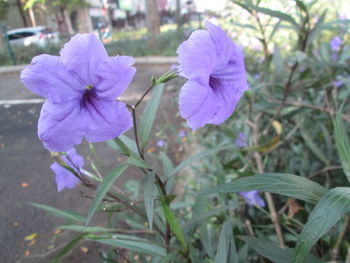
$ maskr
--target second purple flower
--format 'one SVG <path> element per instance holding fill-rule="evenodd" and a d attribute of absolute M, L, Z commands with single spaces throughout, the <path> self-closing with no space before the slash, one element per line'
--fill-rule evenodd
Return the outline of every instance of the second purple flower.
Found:
<path fill-rule="evenodd" d="M 248 89 L 243 53 L 242 49 L 234 44 L 227 36 L 225 32 L 219 27 L 207 21 L 206 26 L 207 30 L 198 30 L 193 33 L 188 40 L 182 43 L 177 50 L 180 74 L 188 79 L 188 80 L 182 88 L 180 94 L 180 99 L 179 104 L 181 116 L 186 119 L 189 126 L 194 130 L 202 127 L 208 124 L 213 124 L 218 125 L 225 121 L 233 112 L 244 91 Z"/>

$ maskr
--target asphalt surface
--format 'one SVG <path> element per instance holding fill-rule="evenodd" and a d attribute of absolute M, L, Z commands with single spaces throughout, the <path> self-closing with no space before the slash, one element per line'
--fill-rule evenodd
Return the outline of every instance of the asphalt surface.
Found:
<path fill-rule="evenodd" d="M 79 188 L 74 190 L 65 190 L 60 193 L 57 192 L 53 174 L 49 167 L 53 162 L 48 151 L 42 145 L 37 136 L 37 123 L 42 103 L 24 103 L 23 100 L 39 98 L 23 87 L 19 79 L 19 72 L 0 74 L 0 211 L 0 257 L 2 263 L 23 262 L 47 262 L 47 258 L 56 251 L 54 247 L 62 245 L 66 237 L 55 232 L 55 226 L 63 224 L 63 220 L 47 216 L 45 212 L 30 206 L 27 202 L 34 202 L 49 205 L 62 209 L 73 210 L 85 214 L 89 204 L 88 200 L 80 197 Z M 151 75 L 158 76 L 168 70 L 170 65 L 143 65 L 138 67 L 138 72 L 127 92 L 122 97 L 124 101 L 133 102 L 147 89 Z M 100 248 L 97 244 L 84 243 L 63 261 L 72 262 L 97 263 Z M 164 118 L 173 123 L 178 122 L 176 115 L 175 103 L 168 103 L 175 100 L 178 93 L 176 88 L 167 88 L 161 104 L 162 116 L 156 118 Z M 102 171 L 108 171 L 120 162 L 119 156 L 104 143 L 100 143 L 95 146 L 97 152 L 104 164 Z M 78 147 L 78 153 L 84 155 L 86 160 L 93 159 L 86 143 Z M 131 170 L 123 177 L 118 179 L 118 184 L 122 185 L 128 179 L 138 177 L 138 172 Z M 14 104 L 1 104 L 5 100 L 20 101 Z M 28 241 L 24 238 L 31 235 L 36 237 Z"/>

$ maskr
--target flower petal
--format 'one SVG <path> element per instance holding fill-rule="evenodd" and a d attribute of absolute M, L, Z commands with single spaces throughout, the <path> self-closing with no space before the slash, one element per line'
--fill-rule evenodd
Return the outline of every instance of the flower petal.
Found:
<path fill-rule="evenodd" d="M 65 65 L 67 70 L 73 72 L 78 75 L 85 85 L 96 85 L 98 82 L 98 78 L 95 73 L 96 69 L 100 62 L 108 58 L 108 55 L 102 43 L 92 32 L 88 34 L 76 34 L 69 42 L 65 44 L 63 48 L 60 52 L 61 57 Z"/>
<path fill-rule="evenodd" d="M 132 120 L 130 112 L 127 109 L 125 104 L 121 102 L 112 101 L 108 100 L 103 100 L 99 99 L 86 106 L 85 121 L 89 124 L 85 133 L 87 141 L 92 142 L 98 142 L 107 140 L 112 139 L 129 130 L 132 126 Z"/>
<path fill-rule="evenodd" d="M 100 81 L 96 87 L 96 92 L 98 96 L 103 98 L 110 99 L 114 99 L 124 92 L 130 83 L 135 74 L 136 70 L 132 65 L 134 64 L 134 60 L 132 57 L 124 56 L 118 56 L 109 58 L 100 63 L 97 69 L 96 74 L 100 79 Z"/>
<path fill-rule="evenodd" d="M 209 84 L 214 91 L 221 102 L 221 106 L 217 113 L 214 117 L 209 123 L 217 125 L 225 121 L 233 112 L 237 104 L 243 95 L 244 91 L 248 89 L 248 85 L 245 70 L 243 52 L 241 48 L 237 48 L 234 53 L 233 57 L 226 63 L 226 66 L 219 69 L 216 68 L 211 75 Z"/>
<path fill-rule="evenodd" d="M 82 141 L 84 134 L 84 127 L 87 125 L 85 121 L 82 117 L 80 106 L 77 105 L 77 101 L 74 100 L 59 104 L 46 101 L 42 108 L 38 125 L 38 134 L 44 145 L 48 150 L 56 152 L 62 152 L 68 150 Z"/>
<path fill-rule="evenodd" d="M 81 92 L 84 88 L 75 76 L 66 71 L 60 58 L 56 56 L 46 55 L 40 55 L 33 58 L 32 62 L 21 73 L 21 80 L 27 88 L 36 94 L 44 97 L 54 102 L 62 102 L 80 96 Z"/>
<path fill-rule="evenodd" d="M 79 181 L 80 180 L 66 169 L 55 162 L 50 166 L 51 170 L 55 172 L 56 176 L 55 179 L 57 187 L 58 192 L 62 191 L 64 188 L 68 188 L 70 189 L 74 188 Z"/>
<path fill-rule="evenodd" d="M 210 121 L 218 110 L 220 106 L 219 102 L 217 97 L 211 88 L 200 83 L 196 81 L 190 80 L 183 86 L 180 92 L 179 107 L 181 116 L 186 119 L 189 126 L 194 130 L 202 127 Z"/>
<path fill-rule="evenodd" d="M 202 79 L 207 82 L 212 69 L 216 62 L 216 50 L 212 39 L 207 31 L 203 30 L 199 30 L 192 33 L 189 39 L 185 41 L 181 44 L 177 50 L 179 65 L 180 75 L 185 76 L 191 79 Z"/>
<path fill-rule="evenodd" d="M 67 151 L 67 156 L 63 156 L 64 161 L 73 168 L 77 171 L 82 168 L 83 168 L 84 164 L 84 158 L 77 154 L 76 149 L 74 148 L 71 149 Z"/>
<path fill-rule="evenodd" d="M 235 48 L 236 48 L 233 42 L 227 35 L 223 29 L 218 26 L 215 25 L 208 21 L 206 21 L 205 25 L 215 45 L 216 50 L 216 54 L 218 58 L 218 63 L 226 63 L 231 57 L 233 53 Z"/>

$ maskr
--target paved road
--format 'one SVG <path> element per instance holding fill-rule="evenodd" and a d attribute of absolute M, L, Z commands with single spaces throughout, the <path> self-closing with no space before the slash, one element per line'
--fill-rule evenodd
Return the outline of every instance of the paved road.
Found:
<path fill-rule="evenodd" d="M 34 256 L 48 251 L 49 247 L 53 244 L 56 237 L 54 226 L 64 224 L 62 220 L 46 216 L 45 213 L 26 204 L 28 202 L 35 202 L 50 205 L 62 209 L 77 210 L 84 214 L 87 210 L 88 201 L 79 197 L 79 190 L 68 190 L 58 193 L 54 182 L 54 175 L 49 168 L 52 161 L 48 153 L 43 147 L 36 134 L 36 126 L 42 103 L 21 103 L 10 105 L 1 103 L 5 100 L 13 100 L 34 99 L 38 98 L 23 87 L 19 80 L 18 72 L 12 73 L 0 74 L 0 198 L 0 254 L 1 262 L 7 263 L 18 262 L 47 262 Z M 148 66 L 140 65 L 136 76 L 128 91 L 123 96 L 123 100 L 134 101 L 147 88 L 151 75 L 159 75 L 167 70 L 170 65 L 158 65 Z M 84 253 L 79 249 L 63 262 L 96 262 L 99 247 L 91 244 L 83 244 L 89 248 L 89 253 Z M 96 145 L 97 152 L 105 163 L 104 172 L 110 169 L 117 163 L 117 155 L 103 143 Z M 169 103 L 177 95 L 168 89 L 161 105 L 161 111 L 165 113 L 170 122 L 176 122 L 174 103 Z M 86 145 L 78 146 L 78 152 L 84 154 L 86 159 L 93 158 Z M 38 234 L 35 242 L 25 241 L 24 237 L 34 233 Z M 137 173 L 130 171 L 127 176 L 137 177 Z M 123 184 L 126 178 L 120 178 L 119 184 Z"/>

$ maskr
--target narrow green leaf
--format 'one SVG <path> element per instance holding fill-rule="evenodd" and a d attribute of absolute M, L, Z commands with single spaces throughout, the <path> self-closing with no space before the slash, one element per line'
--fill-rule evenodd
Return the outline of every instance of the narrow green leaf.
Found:
<path fill-rule="evenodd" d="M 149 255 L 160 256 L 165 257 L 166 253 L 165 249 L 157 245 L 150 243 L 151 242 L 147 240 L 141 241 L 127 240 L 117 239 L 96 239 L 94 241 L 114 247 L 118 247 L 128 249 L 132 251 L 149 254 Z"/>
<path fill-rule="evenodd" d="M 104 233 L 115 232 L 116 230 L 117 229 L 110 228 L 106 228 L 98 226 L 91 226 L 73 225 L 63 225 L 56 228 L 63 230 L 78 232 L 87 233 Z"/>
<path fill-rule="evenodd" d="M 187 159 L 183 160 L 180 164 L 176 166 L 174 170 L 170 173 L 168 177 L 169 177 L 175 174 L 187 166 L 191 165 L 194 162 L 202 158 L 216 154 L 216 153 L 230 148 L 234 148 L 236 146 L 232 145 L 226 145 L 224 146 L 220 146 L 200 153 L 192 156 Z"/>
<path fill-rule="evenodd" d="M 128 164 L 139 167 L 147 169 L 150 169 L 150 166 L 141 158 L 136 154 L 131 154 L 127 161 L 128 163 Z"/>
<path fill-rule="evenodd" d="M 86 220 L 86 225 L 88 225 L 91 219 L 96 212 L 100 204 L 107 193 L 113 184 L 116 179 L 125 171 L 128 166 L 126 165 L 121 165 L 112 170 L 104 179 L 103 181 L 97 188 L 90 206 Z"/>
<path fill-rule="evenodd" d="M 146 213 L 149 225 L 150 230 L 152 230 L 153 226 L 154 205 L 155 193 L 156 188 L 154 172 L 148 172 L 145 179 L 144 188 L 144 201 Z"/>
<path fill-rule="evenodd" d="M 226 262 L 235 263 L 239 263 L 238 260 L 238 256 L 236 250 L 233 245 L 232 247 L 233 251 L 232 252 L 236 255 L 232 255 L 233 257 L 231 261 L 228 261 L 230 253 L 229 254 L 232 241 L 234 246 L 234 241 L 233 237 L 232 226 L 231 222 L 227 220 L 223 225 L 221 230 L 218 244 L 217 248 L 217 252 L 215 258 L 215 263 L 222 263 Z"/>
<path fill-rule="evenodd" d="M 313 154 L 321 161 L 326 165 L 328 166 L 329 165 L 329 161 L 323 153 L 321 149 L 312 141 L 308 133 L 305 132 L 307 131 L 301 131 L 301 135 L 303 138 L 306 144 Z"/>
<path fill-rule="evenodd" d="M 327 10 L 325 10 L 319 18 L 315 25 L 310 31 L 309 37 L 308 38 L 308 42 L 313 42 L 318 36 L 321 31 L 326 28 L 324 28 L 325 17 L 326 19 Z"/>
<path fill-rule="evenodd" d="M 164 89 L 165 84 L 160 84 L 155 87 L 155 88 L 150 99 L 147 104 L 143 113 L 141 117 L 140 126 L 140 132 L 141 148 L 143 149 L 146 147 L 152 128 L 155 119 L 162 93 Z"/>
<path fill-rule="evenodd" d="M 28 204 L 41 209 L 44 210 L 50 214 L 54 216 L 59 217 L 66 219 L 71 220 L 78 222 L 85 222 L 85 218 L 80 214 L 72 211 L 61 210 L 50 206 L 40 204 L 29 202 Z"/>
<path fill-rule="evenodd" d="M 73 240 L 72 240 L 61 250 L 60 251 L 50 262 L 51 263 L 58 263 L 64 256 L 68 255 L 77 244 L 83 239 L 85 235 L 84 234 L 76 236 Z"/>
<path fill-rule="evenodd" d="M 169 207 L 167 200 L 166 202 L 166 197 L 163 195 L 161 191 L 159 191 L 160 195 L 160 200 L 166 220 L 169 224 L 171 229 L 174 233 L 177 239 L 184 249 L 187 250 L 187 246 L 182 228 L 181 227 L 175 216 Z"/>
<path fill-rule="evenodd" d="M 293 17 L 285 13 L 276 10 L 268 9 L 270 8 L 265 8 L 250 4 L 244 4 L 247 8 L 251 10 L 255 10 L 264 14 L 281 19 L 283 21 L 285 21 L 289 23 L 298 31 L 300 30 L 300 27 Z M 237 3 L 237 1 L 233 1 L 236 3 Z"/>
<path fill-rule="evenodd" d="M 273 74 L 273 76 L 274 80 L 278 82 L 283 80 L 284 72 L 284 62 L 279 48 L 276 43 L 274 48 L 273 59 L 273 60 L 275 67 Z"/>
<path fill-rule="evenodd" d="M 294 251 L 293 259 L 292 263 L 302 263 L 314 244 L 334 226 L 344 215 L 350 211 L 350 187 L 338 187 L 330 190 L 320 200 L 316 206 L 311 213 L 306 224 L 305 224 L 301 233 L 299 236 L 296 248 Z"/>
<path fill-rule="evenodd" d="M 308 10 L 306 6 L 303 2 L 304 1 L 299 0 L 295 0 L 296 3 L 299 8 L 305 12 L 305 14 L 308 14 Z"/>
<path fill-rule="evenodd" d="M 343 170 L 349 182 L 350 182 L 350 145 L 349 141 L 344 124 L 342 116 L 342 106 L 341 109 L 337 112 L 334 127 L 336 145 L 341 162 Z"/>
<path fill-rule="evenodd" d="M 235 180 L 231 183 L 228 183 L 217 186 L 202 192 L 202 194 L 209 194 L 223 192 L 233 192 L 235 193 L 243 191 L 260 190 L 258 191 L 270 192 L 288 196 L 308 202 L 313 203 L 317 203 L 319 199 L 325 195 L 327 191 L 324 187 L 314 182 L 303 177 L 289 174 L 281 173 L 265 173 L 263 174 L 257 175 L 240 178 Z"/>
<path fill-rule="evenodd" d="M 238 237 L 244 241 L 260 255 L 273 262 L 274 263 L 290 263 L 292 259 L 293 254 L 293 250 L 289 248 L 282 248 L 277 244 L 270 241 L 269 240 L 261 239 L 251 236 L 240 236 Z M 311 255 L 307 257 L 307 261 L 305 262 L 312 263 L 321 263 L 321 260 L 318 259 Z"/>
<path fill-rule="evenodd" d="M 161 151 L 159 155 L 159 157 L 162 163 L 163 169 L 163 173 L 166 178 L 168 174 L 169 175 L 174 168 L 174 166 L 171 160 L 166 153 Z"/>

